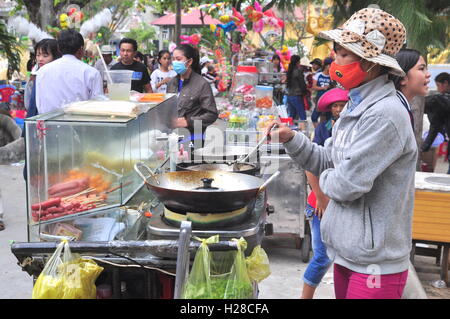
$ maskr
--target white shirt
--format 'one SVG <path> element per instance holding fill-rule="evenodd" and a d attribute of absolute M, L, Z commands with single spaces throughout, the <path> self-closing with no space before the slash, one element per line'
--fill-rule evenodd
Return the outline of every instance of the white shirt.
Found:
<path fill-rule="evenodd" d="M 63 105 L 71 102 L 78 101 L 88 100 L 98 95 L 103 95 L 103 83 L 101 75 L 99 71 L 76 58 L 74 55 L 67 54 L 56 60 L 43 66 L 37 73 L 36 84 L 36 103 L 39 114 L 46 113 L 63 107 Z"/>
<path fill-rule="evenodd" d="M 177 74 L 174 70 L 170 70 L 166 72 L 161 71 L 161 69 L 157 69 L 152 72 L 152 73 L 150 77 L 151 81 L 150 81 L 152 88 L 153 92 L 158 93 L 166 93 L 167 88 L 167 84 L 163 84 L 158 88 L 156 87 L 158 83 L 159 83 L 168 77 L 172 78 L 177 76 Z"/>

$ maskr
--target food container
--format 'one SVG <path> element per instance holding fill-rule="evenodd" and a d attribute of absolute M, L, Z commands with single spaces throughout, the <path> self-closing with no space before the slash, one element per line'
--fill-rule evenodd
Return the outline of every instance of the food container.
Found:
<path fill-rule="evenodd" d="M 254 66 L 238 66 L 237 71 L 235 75 L 234 86 L 234 90 L 236 93 L 249 94 L 254 93 L 254 89 L 258 82 L 258 69 Z"/>
<path fill-rule="evenodd" d="M 274 69 L 273 64 L 272 62 L 264 60 L 265 59 L 254 59 L 253 61 L 259 73 L 269 73 L 273 72 Z"/>
<path fill-rule="evenodd" d="M 271 108 L 273 104 L 273 87 L 267 86 L 256 86 L 256 107 L 259 108 Z"/>
<path fill-rule="evenodd" d="M 130 96 L 131 86 L 133 71 L 127 70 L 113 70 L 109 72 L 112 82 L 108 84 L 109 98 L 112 100 L 129 100 Z"/>

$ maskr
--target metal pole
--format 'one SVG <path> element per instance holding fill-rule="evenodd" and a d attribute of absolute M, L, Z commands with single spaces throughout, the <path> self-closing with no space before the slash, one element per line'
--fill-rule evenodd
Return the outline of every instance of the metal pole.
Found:
<path fill-rule="evenodd" d="M 189 267 L 190 254 L 189 253 L 189 247 L 192 229 L 191 222 L 187 221 L 182 221 L 180 229 L 179 243 L 178 247 L 176 273 L 175 287 L 174 294 L 174 299 L 180 299 L 187 275 Z"/>

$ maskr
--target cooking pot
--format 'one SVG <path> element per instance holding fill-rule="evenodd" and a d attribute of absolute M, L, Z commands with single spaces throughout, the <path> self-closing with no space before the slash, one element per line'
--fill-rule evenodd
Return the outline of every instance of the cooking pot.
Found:
<path fill-rule="evenodd" d="M 203 148 L 199 148 L 194 151 L 194 156 L 201 159 L 209 162 L 216 161 L 233 160 L 243 156 L 245 156 L 251 152 L 253 148 L 244 146 L 224 145 L 226 146 L 209 147 Z"/>
<path fill-rule="evenodd" d="M 166 207 L 187 212 L 206 213 L 221 213 L 233 211 L 244 207 L 257 197 L 260 192 L 264 191 L 266 187 L 280 172 L 276 172 L 266 181 L 257 177 L 245 174 L 219 171 L 184 171 L 172 172 L 155 175 L 144 163 L 136 163 L 134 167 L 136 171 L 143 179 L 147 188 L 155 194 L 155 195 Z M 144 168 L 151 176 L 146 176 L 142 171 Z"/>
<path fill-rule="evenodd" d="M 182 171 L 211 171 L 216 170 L 228 172 L 235 172 L 245 174 L 252 175 L 254 176 L 258 174 L 260 169 L 259 165 L 247 163 L 203 163 L 198 163 L 193 162 L 189 163 L 184 162 L 186 163 L 181 163 L 177 164 L 177 170 Z"/>

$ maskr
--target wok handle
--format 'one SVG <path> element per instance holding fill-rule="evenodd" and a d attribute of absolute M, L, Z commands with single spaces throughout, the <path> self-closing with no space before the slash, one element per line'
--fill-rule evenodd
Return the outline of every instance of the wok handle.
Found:
<path fill-rule="evenodd" d="M 134 166 L 135 171 L 137 172 L 139 176 L 143 179 L 146 184 L 147 182 L 148 177 L 143 174 L 140 169 L 142 167 L 143 167 L 149 172 L 151 177 L 154 178 L 158 185 L 159 185 L 159 181 L 154 173 L 148 166 L 141 162 L 137 162 Z"/>
<path fill-rule="evenodd" d="M 264 191 L 268 184 L 272 182 L 274 179 L 280 175 L 280 171 L 278 171 L 276 172 L 261 185 L 258 191 L 259 194 L 261 192 Z"/>

